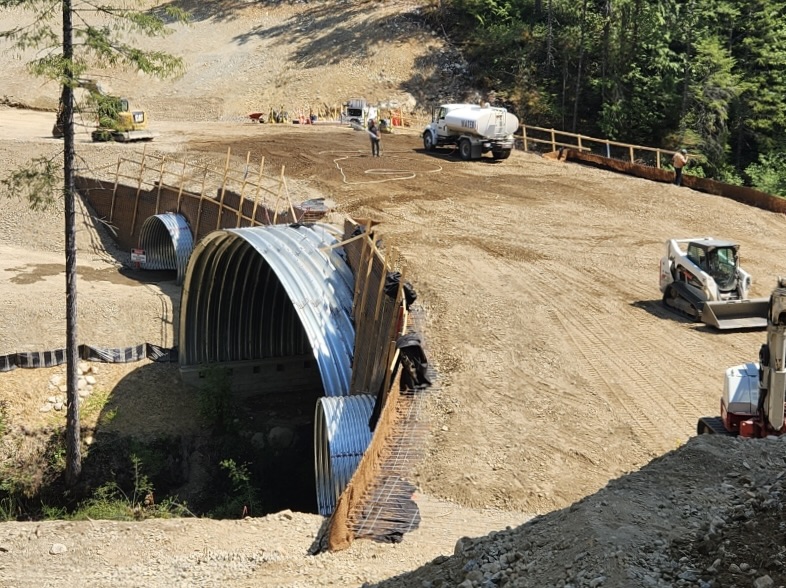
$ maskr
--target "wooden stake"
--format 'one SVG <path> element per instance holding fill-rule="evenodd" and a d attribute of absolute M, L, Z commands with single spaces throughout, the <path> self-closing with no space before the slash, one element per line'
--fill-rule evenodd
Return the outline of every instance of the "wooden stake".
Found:
<path fill-rule="evenodd" d="M 224 173 L 223 175 L 221 193 L 217 218 L 216 229 L 217 231 L 220 227 L 224 204 L 224 198 L 226 187 L 226 182 L 228 173 L 229 163 L 230 159 L 231 147 L 228 147 Z"/>
<path fill-rule="evenodd" d="M 161 162 L 159 179 L 158 186 L 156 202 L 155 210 L 155 214 L 158 215 L 160 211 L 160 200 L 163 181 L 165 161 L 166 161 L 165 157 L 162 157 Z"/>
<path fill-rule="evenodd" d="M 256 216 L 259 199 L 259 196 L 262 179 L 264 162 L 264 156 L 263 156 L 260 164 L 258 181 L 257 188 L 255 196 L 253 209 L 252 214 L 252 226 L 255 226 L 257 223 Z"/>
<path fill-rule="evenodd" d="M 145 160 L 146 155 L 146 151 L 147 145 L 144 145 L 143 150 L 142 158 L 140 164 L 140 169 L 138 179 L 138 186 L 136 194 L 130 234 L 132 237 L 134 233 L 136 220 L 138 211 L 138 207 L 139 199 L 141 191 Z"/>
<path fill-rule="evenodd" d="M 241 219 L 244 200 L 244 194 L 247 183 L 248 168 L 250 160 L 250 152 L 251 151 L 247 152 L 247 156 L 244 173 L 243 180 L 241 187 L 240 196 L 238 207 L 237 216 L 237 228 L 239 228 L 241 223 Z"/>
<path fill-rule="evenodd" d="M 290 211 L 292 218 L 293 223 L 298 221 L 288 190 L 288 188 L 285 177 L 281 177 L 284 185 L 286 197 L 288 202 Z"/>
<path fill-rule="evenodd" d="M 198 212 L 196 225 L 194 233 L 195 237 L 194 240 L 196 241 L 201 237 L 200 232 L 201 214 L 202 216 L 203 203 L 205 186 L 208 169 L 205 165 L 202 184 L 199 200 Z"/>
<path fill-rule="evenodd" d="M 361 321 L 364 314 L 368 291 L 367 286 L 373 263 L 375 258 L 374 254 L 375 246 L 370 236 L 367 242 L 368 242 L 370 248 L 365 276 L 363 282 L 362 291 L 360 294 L 361 298 L 360 317 Z"/>
<path fill-rule="evenodd" d="M 282 165 L 280 179 L 279 187 L 274 208 L 274 213 L 273 224 L 277 224 L 278 210 L 278 206 L 282 188 L 284 184 L 284 172 L 286 166 Z"/>
<path fill-rule="evenodd" d="M 178 214 L 180 213 L 184 182 L 185 182 L 185 174 L 187 162 L 187 157 L 184 152 L 183 161 L 183 165 L 179 182 L 179 188 L 177 202 L 176 210 Z"/>
<path fill-rule="evenodd" d="M 116 169 L 116 174 L 112 196 L 109 221 L 111 223 L 113 220 L 113 214 L 116 198 L 116 194 L 119 181 L 119 171 L 122 159 L 119 156 Z"/>

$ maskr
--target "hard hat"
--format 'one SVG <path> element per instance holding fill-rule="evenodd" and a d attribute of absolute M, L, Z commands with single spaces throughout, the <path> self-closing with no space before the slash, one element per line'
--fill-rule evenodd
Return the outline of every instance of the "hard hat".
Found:
<path fill-rule="evenodd" d="M 684 148 L 683 148 L 679 151 L 683 154 L 687 154 L 687 150 Z"/>

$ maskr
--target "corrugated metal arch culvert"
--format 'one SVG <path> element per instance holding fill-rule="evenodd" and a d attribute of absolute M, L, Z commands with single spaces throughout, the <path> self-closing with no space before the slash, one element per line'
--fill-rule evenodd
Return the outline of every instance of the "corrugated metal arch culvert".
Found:
<path fill-rule="evenodd" d="M 177 284 L 183 282 L 189 258 L 194 248 L 193 238 L 187 221 L 183 215 L 172 213 L 165 213 L 152 216 L 146 219 L 141 228 L 139 238 L 139 248 L 144 250 L 146 261 L 140 265 L 143 269 L 152 270 L 177 270 Z"/>
<path fill-rule="evenodd" d="M 179 360 L 182 368 L 213 363 L 249 360 L 299 354 L 304 343 L 300 338 L 303 332 L 318 364 L 325 396 L 348 396 L 354 347 L 354 328 L 351 318 L 354 279 L 340 247 L 329 248 L 338 242 L 333 228 L 322 224 L 309 225 L 277 225 L 213 231 L 206 236 L 195 247 L 188 264 L 182 291 L 179 334 Z M 249 316 L 251 312 L 266 327 L 257 331 Z"/>
<path fill-rule="evenodd" d="M 329 398 L 325 397 L 319 399 L 316 406 L 314 427 L 315 463 L 317 501 L 319 515 L 329 516 L 335 508 L 339 497 L 348 484 L 372 438 L 369 422 L 375 403 L 375 397 L 370 395 L 353 395 L 346 397 Z"/>

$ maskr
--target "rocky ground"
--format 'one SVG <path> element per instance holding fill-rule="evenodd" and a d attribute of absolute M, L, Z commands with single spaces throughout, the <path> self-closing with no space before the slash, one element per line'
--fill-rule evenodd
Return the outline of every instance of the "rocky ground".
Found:
<path fill-rule="evenodd" d="M 5 523 L 0 526 L 0 585 L 7 586 L 396 586 L 615 586 L 768 587 L 783 585 L 782 441 L 693 437 L 697 417 L 717 412 L 724 368 L 755 359 L 764 336 L 760 331 L 723 334 L 675 318 L 660 308 L 655 269 L 666 238 L 709 234 L 741 241 L 744 266 L 755 276 L 754 296 L 766 296 L 783 268 L 781 244 L 786 238 L 784 217 L 716 197 L 516 152 L 505 163 L 461 162 L 446 151 L 430 157 L 421 151 L 417 128 L 383 138 L 383 158 L 370 160 L 366 138 L 348 128 L 256 125 L 245 115 L 275 103 L 340 102 L 349 94 L 424 106 L 454 86 L 462 62 L 417 16 L 421 7 L 408 3 L 199 3 L 195 23 L 176 32 L 170 47 L 188 46 L 189 74 L 168 85 L 113 75 L 112 89 L 132 93 L 149 110 L 158 138 L 147 147 L 157 153 L 219 158 L 228 151 L 286 171 L 301 195 L 323 195 L 335 203 L 334 221 L 347 214 L 378 219 L 380 236 L 401 251 L 427 317 L 426 338 L 441 384 L 425 401 L 431 428 L 423 462 L 413 474 L 423 524 L 396 546 L 358 541 L 346 553 L 308 555 L 324 521 L 315 515 L 286 512 L 238 521 L 179 519 L 124 523 L 102 521 Z M 61 210 L 33 214 L 21 200 L 4 198 L 0 214 L 0 354 L 59 346 L 63 331 Z M 86 212 L 79 217 L 80 339 L 114 347 L 146 341 L 167 346 L 173 341 L 179 292 L 171 280 L 144 282 L 122 271 L 127 253 L 113 250 L 99 223 Z M 172 426 L 172 413 L 194 425 L 175 367 L 99 366 L 97 392 L 128 406 L 109 426 L 153 434 Z M 8 407 L 12 432 L 3 441 L 21 449 L 62 415 L 40 411 L 52 394 L 53 369 L 0 373 L 0 398 Z M 9 170 L 35 155 L 56 156 L 62 144 L 48 137 L 53 113 L 0 107 L 0 169 Z M 29 80 L 20 61 L 4 53 L 0 81 L 8 102 L 53 109 L 55 90 Z M 138 145 L 93 145 L 83 133 L 78 142 L 83 169 L 111 170 L 119 155 L 141 151 Z M 2 27 L 18 17 L 11 11 L 0 14 Z"/>

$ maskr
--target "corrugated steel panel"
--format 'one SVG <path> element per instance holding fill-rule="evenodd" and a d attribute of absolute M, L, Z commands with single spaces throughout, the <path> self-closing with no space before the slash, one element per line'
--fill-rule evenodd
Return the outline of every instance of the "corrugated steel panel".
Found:
<path fill-rule="evenodd" d="M 372 438 L 369 422 L 375 403 L 375 397 L 370 395 L 354 395 L 345 397 L 322 398 L 318 400 L 315 413 L 314 431 L 316 485 L 318 512 L 324 516 L 329 516 L 335 508 L 339 497 L 348 484 Z"/>
<path fill-rule="evenodd" d="M 327 225 L 308 225 L 276 225 L 214 231 L 201 240 L 193 252 L 186 273 L 182 295 L 179 346 L 181 365 L 185 367 L 223 361 L 237 361 L 302 354 L 310 348 L 318 363 L 326 397 L 348 395 L 354 346 L 354 326 L 351 320 L 354 279 L 340 247 L 327 248 L 337 243 L 335 231 Z"/>
<path fill-rule="evenodd" d="M 140 267 L 149 270 L 177 270 L 177 284 L 182 283 L 190 256 L 194 247 L 193 238 L 185 216 L 173 213 L 166 213 L 152 216 L 146 219 L 140 231 L 139 242 L 139 248 L 145 251 L 146 260 Z"/>

